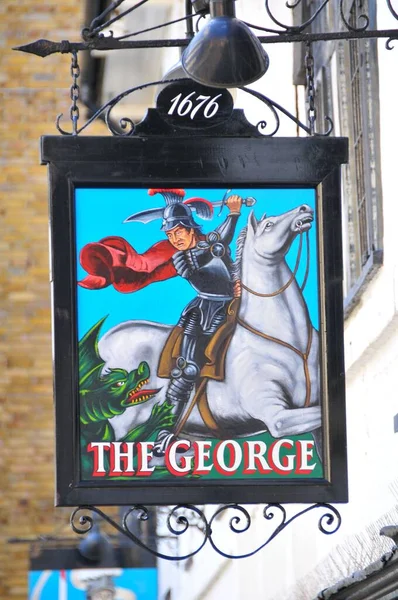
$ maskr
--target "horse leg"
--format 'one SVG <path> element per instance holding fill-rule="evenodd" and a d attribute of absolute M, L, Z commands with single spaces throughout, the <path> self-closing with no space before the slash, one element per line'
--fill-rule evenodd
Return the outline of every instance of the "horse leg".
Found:
<path fill-rule="evenodd" d="M 286 408 L 286 404 L 274 398 L 267 407 L 264 421 L 269 431 L 273 437 L 278 438 L 291 435 L 297 435 L 303 433 L 312 432 L 321 427 L 321 408 L 319 405 L 302 408 L 293 408 L 295 409 Z"/>
<path fill-rule="evenodd" d="M 285 374 L 271 365 L 267 365 L 264 369 L 253 370 L 254 360 L 251 364 L 253 376 L 241 382 L 240 402 L 242 410 L 253 418 L 261 420 L 274 438 L 311 432 L 322 426 L 322 418 L 320 404 L 303 408 L 293 408 L 292 400 Z"/>

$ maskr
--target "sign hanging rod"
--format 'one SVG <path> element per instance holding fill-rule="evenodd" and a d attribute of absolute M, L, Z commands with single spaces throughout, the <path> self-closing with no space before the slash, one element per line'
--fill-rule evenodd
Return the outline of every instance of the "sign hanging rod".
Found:
<path fill-rule="evenodd" d="M 15 47 L 14 50 L 22 51 L 44 57 L 57 53 L 70 53 L 74 51 L 93 50 L 100 50 L 104 51 L 140 48 L 184 47 L 189 44 L 190 39 L 147 40 L 127 41 L 120 41 L 110 37 L 97 38 L 89 42 L 73 42 L 65 41 L 57 42 L 41 39 L 26 45 Z M 398 29 L 391 29 L 387 30 L 351 31 L 325 33 L 297 34 L 292 33 L 269 36 L 259 36 L 260 42 L 264 44 L 325 41 L 359 39 L 368 38 L 387 38 L 386 46 L 391 49 L 390 42 L 398 38 Z"/>

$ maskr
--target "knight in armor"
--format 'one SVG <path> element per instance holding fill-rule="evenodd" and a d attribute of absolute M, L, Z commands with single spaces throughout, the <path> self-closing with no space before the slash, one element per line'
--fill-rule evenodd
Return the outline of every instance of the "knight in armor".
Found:
<path fill-rule="evenodd" d="M 242 197 L 232 194 L 225 203 L 230 212 L 224 222 L 205 236 L 193 217 L 193 210 L 201 218 L 211 218 L 213 213 L 212 205 L 201 197 L 183 201 L 186 191 L 177 189 L 150 189 L 149 194 L 161 193 L 166 201 L 166 208 L 152 209 L 131 215 L 126 221 L 148 222 L 162 217 L 162 228 L 168 239 L 155 244 L 141 255 L 122 237 L 107 237 L 97 243 L 87 244 L 81 251 L 80 260 L 89 275 L 78 284 L 89 289 L 99 289 L 112 284 L 118 291 L 127 292 L 136 291 L 155 281 L 160 281 L 178 275 L 187 280 L 194 289 L 197 295 L 183 310 L 177 325 L 181 330 L 180 354 L 170 372 L 170 379 L 166 393 L 166 399 L 174 404 L 177 420 L 184 412 L 193 389 L 199 378 L 204 361 L 204 352 L 212 336 L 225 321 L 229 304 L 240 293 L 240 281 L 234 281 L 230 248 L 242 206 Z M 155 444 L 154 455 L 163 456 L 166 448 L 174 439 L 173 432 L 165 429 L 160 432 Z"/>
<path fill-rule="evenodd" d="M 239 281 L 233 281 L 231 252 L 229 246 L 233 238 L 240 213 L 242 199 L 236 195 L 231 195 L 226 204 L 230 211 L 224 222 L 205 237 L 201 234 L 199 225 L 194 221 L 191 209 L 184 204 L 178 203 L 167 206 L 164 212 L 162 228 L 171 244 L 178 250 L 171 258 L 177 274 L 189 282 L 198 295 L 185 307 L 177 324 L 182 329 L 181 354 L 177 359 L 175 368 L 170 372 L 170 380 L 165 397 L 175 405 L 177 418 L 183 413 L 199 375 L 204 361 L 204 351 L 210 339 L 226 318 L 227 309 L 231 301 L 239 292 Z M 159 433 L 154 450 L 155 454 L 162 455 L 175 436 L 172 432 L 164 430 Z"/>

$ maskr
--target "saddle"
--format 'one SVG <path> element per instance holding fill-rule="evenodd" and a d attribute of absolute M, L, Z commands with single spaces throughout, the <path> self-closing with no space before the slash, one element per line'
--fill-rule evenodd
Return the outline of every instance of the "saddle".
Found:
<path fill-rule="evenodd" d="M 204 352 L 205 362 L 200 373 L 200 378 L 196 386 L 195 394 L 188 408 L 177 426 L 177 434 L 180 432 L 196 404 L 205 424 L 217 438 L 221 439 L 225 437 L 219 428 L 211 412 L 207 397 L 206 390 L 208 380 L 224 381 L 225 377 L 225 364 L 226 356 L 236 325 L 240 302 L 240 298 L 233 298 L 228 307 L 225 322 L 219 327 L 207 345 Z M 166 342 L 161 354 L 158 367 L 158 376 L 162 378 L 169 378 L 171 370 L 175 367 L 176 359 L 180 356 L 183 328 L 176 325 L 172 330 Z"/>

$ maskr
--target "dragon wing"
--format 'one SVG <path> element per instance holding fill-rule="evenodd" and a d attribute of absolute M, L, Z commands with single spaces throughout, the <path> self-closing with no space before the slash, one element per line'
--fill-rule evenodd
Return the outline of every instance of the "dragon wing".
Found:
<path fill-rule="evenodd" d="M 101 358 L 98 351 L 98 338 L 100 330 L 107 317 L 107 315 L 98 321 L 83 337 L 79 342 L 79 386 L 82 387 L 90 376 L 94 374 L 99 375 L 105 363 Z"/>

